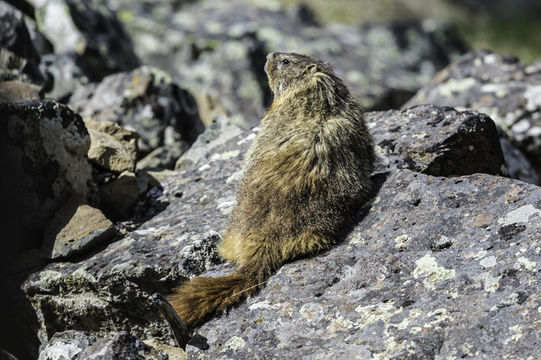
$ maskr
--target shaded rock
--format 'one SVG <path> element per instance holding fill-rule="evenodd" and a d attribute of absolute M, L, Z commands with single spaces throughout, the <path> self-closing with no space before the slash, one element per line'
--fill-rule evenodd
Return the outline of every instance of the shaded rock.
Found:
<path fill-rule="evenodd" d="M 99 0 L 30 0 L 36 9 L 40 23 L 40 27 L 53 44 L 56 53 L 76 53 L 78 63 L 93 81 L 101 80 L 105 76 L 116 72 L 132 70 L 139 65 L 139 61 L 133 50 L 132 42 L 115 13 L 111 11 Z"/>
<path fill-rule="evenodd" d="M 155 19 L 147 14 L 142 14 L 132 7 L 119 5 L 122 10 L 129 14 L 128 19 L 144 17 L 144 24 L 125 21 L 126 27 L 133 37 L 136 51 L 145 63 L 160 67 L 167 71 L 197 97 L 206 96 L 219 99 L 227 114 L 240 114 L 244 116 L 243 128 L 254 126 L 259 122 L 265 106 L 270 104 L 272 96 L 268 89 L 263 68 L 266 54 L 271 51 L 286 50 L 306 53 L 332 62 L 339 76 L 345 80 L 354 95 L 367 109 L 387 109 L 399 106 L 431 79 L 435 72 L 447 65 L 452 58 L 464 52 L 465 47 L 454 31 L 448 27 L 428 22 L 406 22 L 368 25 L 362 28 L 336 25 L 318 26 L 316 22 L 306 20 L 303 11 L 290 13 L 270 8 L 260 8 L 242 1 L 207 1 L 183 7 L 181 11 Z"/>
<path fill-rule="evenodd" d="M 462 175 L 480 172 L 499 175 L 506 174 L 504 159 L 499 142 L 498 133 L 493 121 L 486 115 L 473 111 L 461 112 L 449 107 L 438 107 L 430 105 L 423 105 L 398 111 L 376 112 L 366 114 L 366 120 L 373 137 L 380 157 L 377 171 L 386 171 L 397 168 L 402 169 L 406 168 L 427 174 L 439 176 Z"/>
<path fill-rule="evenodd" d="M 39 69 L 40 57 L 32 42 L 28 29 L 24 21 L 23 16 L 18 10 L 1 1 L 0 9 L 0 80 L 13 80 L 17 79 L 42 85 L 44 81 L 43 75 Z"/>
<path fill-rule="evenodd" d="M 119 124 L 106 121 L 100 121 L 86 120 L 85 124 L 90 135 L 91 143 L 88 153 L 89 159 L 103 169 L 119 173 L 125 171 L 133 171 L 135 167 L 137 155 L 137 144 L 138 136 L 135 132 L 122 128 Z"/>
<path fill-rule="evenodd" d="M 40 352 L 38 360 L 43 360 L 74 359 L 79 358 L 78 355 L 85 350 L 88 346 L 96 341 L 90 333 L 81 331 L 71 330 L 67 330 L 63 332 L 56 333 Z"/>
<path fill-rule="evenodd" d="M 76 254 L 83 253 L 94 248 L 115 235 L 115 229 L 112 222 L 105 217 L 101 211 L 85 204 L 75 207 L 71 204 L 69 204 L 57 213 L 56 218 L 53 222 L 55 226 L 50 227 L 46 233 L 50 233 L 53 238 L 52 252 L 49 253 L 49 257 L 53 259 L 61 257 L 69 257 Z M 65 224 L 58 230 L 58 224 Z"/>
<path fill-rule="evenodd" d="M 141 158 L 160 146 L 178 143 L 192 144 L 204 127 L 199 117 L 195 100 L 187 91 L 181 88 L 170 80 L 167 74 L 154 68 L 141 67 L 131 72 L 112 75 L 107 77 L 98 84 L 90 84 L 75 91 L 69 101 L 70 106 L 84 117 L 99 121 L 111 121 L 138 133 L 140 137 L 138 145 Z"/>
<path fill-rule="evenodd" d="M 8 223 L 8 228 L 15 230 L 13 235 L 22 240 L 11 245 L 21 250 L 41 246 L 42 233 L 43 229 L 50 219 L 71 195 L 76 195 L 82 199 L 87 199 L 91 194 L 93 187 L 91 168 L 86 155 L 90 145 L 90 138 L 81 118 L 67 107 L 50 100 L 31 100 L 22 102 L 0 103 L 0 111 L 3 115 L 0 122 L 0 142 L 5 183 L 2 188 L 6 192 L 5 203 L 14 221 Z"/>
<path fill-rule="evenodd" d="M 506 134 L 500 131 L 500 142 L 505 160 L 506 166 L 510 177 L 538 185 L 541 185 L 541 179 L 525 155 L 515 146 L 512 143 L 508 138 Z"/>
<path fill-rule="evenodd" d="M 503 56 L 485 51 L 477 51 L 465 55 L 456 61 L 438 75 L 430 84 L 423 88 L 410 100 L 404 105 L 405 107 L 423 103 L 470 108 L 488 114 L 508 136 L 512 143 L 523 152 L 536 170 L 541 175 L 541 62 L 536 62 L 529 65 L 520 63 L 516 58 Z"/>
<path fill-rule="evenodd" d="M 153 348 L 142 341 L 131 335 L 127 332 L 121 331 L 111 339 L 100 339 L 79 354 L 79 359 L 98 360 L 114 360 L 118 359 L 135 360 L 143 359 L 154 360 L 167 360 L 168 356 L 164 353 Z"/>
<path fill-rule="evenodd" d="M 10 353 L 5 350 L 0 348 L 0 356 L 2 359 L 9 360 L 17 360 L 17 358 Z"/>
<path fill-rule="evenodd" d="M 148 190 L 148 181 L 146 177 L 137 175 L 134 173 L 125 171 L 116 178 L 111 181 L 101 185 L 99 187 L 101 206 L 104 212 L 113 219 L 127 219 L 130 215 L 132 209 L 139 199 Z"/>
<path fill-rule="evenodd" d="M 41 87 L 33 84 L 24 82 L 16 81 L 0 81 L 0 102 L 12 102 L 20 100 L 38 99 L 42 98 L 41 93 Z"/>
<path fill-rule="evenodd" d="M 224 115 L 218 115 L 212 122 L 185 153 L 178 159 L 175 165 L 175 169 L 181 171 L 188 169 L 194 166 L 198 163 L 198 161 L 211 152 L 213 148 L 240 134 L 241 130 L 232 120 L 231 118 Z"/>

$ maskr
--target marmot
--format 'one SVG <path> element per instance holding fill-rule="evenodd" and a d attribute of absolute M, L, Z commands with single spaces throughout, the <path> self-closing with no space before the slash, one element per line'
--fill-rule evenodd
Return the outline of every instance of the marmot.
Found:
<path fill-rule="evenodd" d="M 361 107 L 354 100 L 341 79 L 337 77 L 329 64 L 308 56 L 292 53 L 276 52 L 268 55 L 265 68 L 274 97 L 273 103 L 262 120 L 261 128 L 253 142 L 244 162 L 244 174 L 237 191 L 237 199 L 219 250 L 221 256 L 237 265 L 238 269 L 231 275 L 220 277 L 197 277 L 175 289 L 169 300 L 187 326 L 192 327 L 199 325 L 209 316 L 238 302 L 257 290 L 282 264 L 295 258 L 329 248 L 337 239 L 350 217 L 363 203 L 371 187 L 370 177 L 375 159 L 372 139 L 363 120 Z"/>

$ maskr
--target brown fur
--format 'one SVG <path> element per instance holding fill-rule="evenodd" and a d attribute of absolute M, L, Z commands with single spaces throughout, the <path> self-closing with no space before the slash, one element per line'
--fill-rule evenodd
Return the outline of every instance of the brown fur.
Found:
<path fill-rule="evenodd" d="M 284 263 L 300 256 L 314 253 L 333 245 L 352 212 L 360 206 L 366 197 L 371 185 L 369 176 L 373 168 L 374 157 L 372 140 L 365 125 L 360 107 L 352 98 L 345 85 L 334 73 L 330 65 L 310 57 L 292 53 L 270 53 L 265 66 L 271 88 L 275 96 L 273 103 L 263 119 L 261 128 L 251 147 L 246 159 L 243 178 L 239 185 L 236 204 L 220 249 L 221 256 L 237 265 L 239 269 L 231 275 L 213 278 L 197 277 L 177 288 L 170 297 L 171 304 L 189 327 L 197 326 L 217 311 L 221 311 L 240 301 L 258 289 Z"/>

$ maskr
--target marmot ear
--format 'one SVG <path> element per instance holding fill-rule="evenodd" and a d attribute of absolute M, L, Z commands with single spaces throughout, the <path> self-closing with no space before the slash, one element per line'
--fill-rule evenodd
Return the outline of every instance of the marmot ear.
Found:
<path fill-rule="evenodd" d="M 304 71 L 308 74 L 312 74 L 316 73 L 319 69 L 317 65 L 315 64 L 311 64 L 307 66 Z"/>

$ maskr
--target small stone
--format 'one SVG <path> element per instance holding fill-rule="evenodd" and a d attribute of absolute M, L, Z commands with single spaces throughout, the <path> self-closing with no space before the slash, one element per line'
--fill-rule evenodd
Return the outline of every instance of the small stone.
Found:
<path fill-rule="evenodd" d="M 101 211 L 88 205 L 80 205 L 77 209 L 64 228 L 59 231 L 55 238 L 53 249 L 50 255 L 52 259 L 71 256 L 75 254 L 82 253 L 111 238 L 115 234 L 115 229 L 112 222 L 105 217 Z"/>
<path fill-rule="evenodd" d="M 100 168 L 118 173 L 125 171 L 134 171 L 137 155 L 137 145 L 138 135 L 134 132 L 123 128 L 118 124 L 107 121 L 101 121 L 85 120 L 85 124 L 90 134 L 91 144 L 88 154 L 89 159 L 99 166 Z"/>

